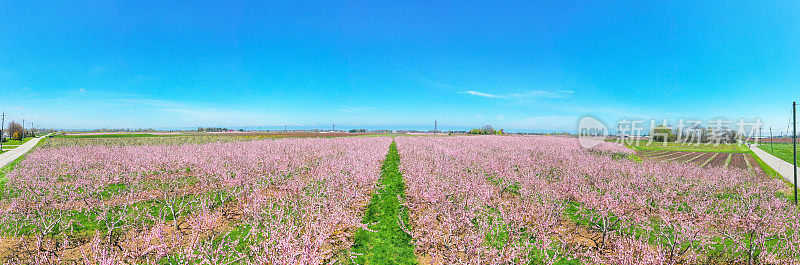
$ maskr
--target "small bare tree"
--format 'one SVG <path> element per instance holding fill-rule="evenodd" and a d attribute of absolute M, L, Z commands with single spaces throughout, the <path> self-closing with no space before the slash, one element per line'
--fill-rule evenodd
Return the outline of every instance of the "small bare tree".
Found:
<path fill-rule="evenodd" d="M 9 125 L 8 125 L 6 130 L 9 136 L 14 140 L 20 140 L 22 136 L 23 132 L 23 128 L 21 124 L 12 121 Z M 15 139 L 12 137 L 19 137 L 19 139 Z"/>

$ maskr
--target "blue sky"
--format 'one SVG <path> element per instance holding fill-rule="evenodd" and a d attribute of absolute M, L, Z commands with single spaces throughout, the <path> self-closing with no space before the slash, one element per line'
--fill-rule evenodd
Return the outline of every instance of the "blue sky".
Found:
<path fill-rule="evenodd" d="M 70 128 L 135 127 L 257 126 L 300 125 L 309 127 L 335 124 L 354 126 L 403 126 L 424 128 L 437 118 L 444 127 L 474 127 L 486 124 L 514 130 L 561 130 L 574 128 L 579 117 L 590 114 L 610 124 L 621 118 L 662 119 L 763 118 L 768 125 L 785 128 L 792 100 L 800 99 L 800 1 L 713 2 L 709 1 L 522 1 L 511 3 L 472 1 L 445 2 L 423 1 L 337 1 L 330 3 L 287 1 L 1 1 L 0 15 L 0 107 L 14 119 L 27 118 L 42 127 Z"/>

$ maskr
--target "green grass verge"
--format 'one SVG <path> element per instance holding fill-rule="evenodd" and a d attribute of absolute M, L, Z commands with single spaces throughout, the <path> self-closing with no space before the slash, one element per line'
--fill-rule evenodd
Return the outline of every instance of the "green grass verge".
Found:
<path fill-rule="evenodd" d="M 393 141 L 382 167 L 382 178 L 378 189 L 373 195 L 363 217 L 363 223 L 368 225 L 369 230 L 360 229 L 356 234 L 352 253 L 357 253 L 353 261 L 357 264 L 417 264 L 412 238 L 400 227 L 400 223 L 408 224 L 408 214 L 400 201 L 405 199 L 404 191 L 405 187 L 399 168 L 400 158 L 395 144 Z"/>
<path fill-rule="evenodd" d="M 9 140 L 3 143 L 4 147 L 6 145 L 19 145 L 23 144 L 28 141 L 32 139 L 33 139 L 33 137 L 29 137 L 21 140 Z"/>
<path fill-rule="evenodd" d="M 761 159 L 751 151 L 750 154 L 761 168 L 767 176 L 773 179 L 777 179 L 782 181 L 787 188 L 787 190 L 783 191 L 778 191 L 778 196 L 785 198 L 789 201 L 794 201 L 793 185 L 776 171 L 768 165 Z"/>
<path fill-rule="evenodd" d="M 6 195 L 7 180 L 6 176 L 9 171 L 13 170 L 15 166 L 23 161 L 27 153 L 21 156 L 10 163 L 0 168 L 0 199 L 3 199 Z M 46 139 L 42 139 L 35 145 L 37 146 L 41 145 Z M 33 151 L 33 149 L 30 150 Z"/>
<path fill-rule="evenodd" d="M 764 142 L 758 144 L 758 147 L 762 150 L 775 156 L 787 162 L 792 163 L 793 159 L 792 144 L 790 143 L 762 143 Z M 800 161 L 800 158 L 797 159 Z M 797 155 L 800 156 L 800 154 Z"/>
<path fill-rule="evenodd" d="M 7 182 L 6 174 L 10 171 L 18 164 L 23 160 L 25 156 L 23 155 L 18 158 L 10 163 L 0 168 L 0 199 L 2 199 L 5 195 L 5 193 Z"/>

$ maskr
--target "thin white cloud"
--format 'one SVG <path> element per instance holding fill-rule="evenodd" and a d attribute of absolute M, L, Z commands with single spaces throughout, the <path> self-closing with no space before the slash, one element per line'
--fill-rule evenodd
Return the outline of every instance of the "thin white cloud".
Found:
<path fill-rule="evenodd" d="M 493 94 L 476 91 L 470 91 L 458 92 L 460 93 L 475 96 L 487 98 L 509 99 L 532 98 L 566 98 L 571 97 L 574 93 L 574 91 L 563 90 L 559 91 L 530 90 L 524 92 L 518 93 L 502 94 L 504 95 L 497 94 Z"/>
<path fill-rule="evenodd" d="M 359 106 L 361 107 L 355 106 L 344 106 L 339 108 L 340 111 L 351 113 L 355 113 L 368 111 L 372 111 L 377 110 L 373 107 L 365 106 Z"/>
<path fill-rule="evenodd" d="M 475 91 L 467 91 L 463 92 L 458 92 L 461 93 L 462 93 L 480 97 L 491 98 L 506 98 L 506 96 L 504 96 L 493 94 L 486 93 Z"/>

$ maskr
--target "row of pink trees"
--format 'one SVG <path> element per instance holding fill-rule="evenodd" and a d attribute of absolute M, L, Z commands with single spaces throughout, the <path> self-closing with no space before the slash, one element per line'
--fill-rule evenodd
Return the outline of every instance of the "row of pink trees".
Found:
<path fill-rule="evenodd" d="M 366 205 L 378 179 L 380 164 L 388 149 L 391 138 L 290 139 L 219 143 L 163 145 L 110 145 L 62 146 L 35 150 L 7 176 L 7 186 L 2 192 L 0 225 L 4 237 L 15 242 L 1 251 L 9 254 L 5 263 L 59 263 L 74 260 L 80 263 L 103 264 L 164 262 L 226 264 L 236 263 L 317 264 L 348 258 L 353 233 L 361 224 L 361 208 Z"/>
<path fill-rule="evenodd" d="M 408 186 L 407 193 L 412 219 L 409 230 L 416 241 L 419 254 L 439 263 L 525 263 L 532 260 L 538 263 L 553 263 L 560 260 L 577 259 L 595 263 L 628 264 L 695 264 L 711 262 L 729 262 L 749 264 L 781 264 L 799 262 L 800 225 L 797 209 L 777 192 L 785 187 L 780 181 L 749 172 L 734 169 L 704 168 L 678 163 L 635 162 L 620 156 L 631 152 L 623 147 L 608 143 L 594 150 L 582 149 L 575 138 L 557 137 L 505 137 L 481 136 L 444 138 L 397 138 L 402 170 Z"/>

